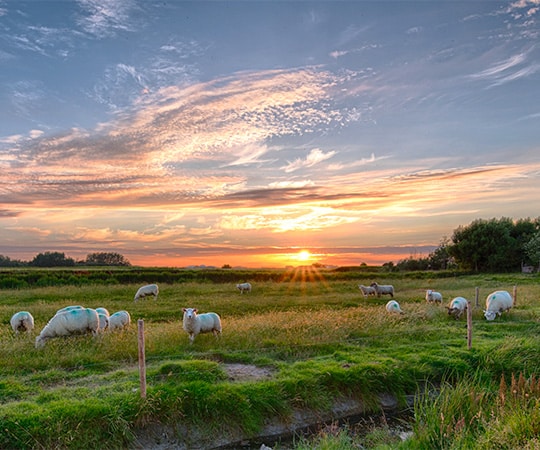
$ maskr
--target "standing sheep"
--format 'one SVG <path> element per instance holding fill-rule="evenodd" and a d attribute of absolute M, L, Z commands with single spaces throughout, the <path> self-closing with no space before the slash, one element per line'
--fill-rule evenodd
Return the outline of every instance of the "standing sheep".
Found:
<path fill-rule="evenodd" d="M 75 334 L 82 334 L 90 332 L 95 336 L 99 328 L 99 319 L 96 310 L 89 308 L 85 308 L 59 312 L 54 315 L 36 338 L 35 344 L 36 348 L 42 348 L 47 340 L 55 337 L 68 336 Z"/>
<path fill-rule="evenodd" d="M 358 286 L 365 298 L 368 298 L 369 295 L 376 295 L 376 291 L 374 287 L 370 286 L 366 286 L 361 284 Z"/>
<path fill-rule="evenodd" d="M 127 311 L 123 310 L 113 313 L 109 318 L 109 322 L 108 327 L 109 331 L 121 330 L 126 328 L 131 324 L 131 319 L 130 315 Z"/>
<path fill-rule="evenodd" d="M 484 310 L 484 315 L 487 320 L 490 321 L 494 320 L 497 314 L 501 316 L 503 312 L 507 311 L 511 309 L 513 305 L 513 298 L 509 292 L 500 290 L 501 291 L 496 291 L 489 294 L 486 299 L 486 310 Z"/>
<path fill-rule="evenodd" d="M 374 288 L 377 295 L 377 297 L 381 297 L 381 295 L 390 295 L 393 299 L 394 295 L 394 287 L 391 285 L 379 285 L 378 283 L 374 282 L 370 285 L 370 286 Z"/>
<path fill-rule="evenodd" d="M 434 291 L 430 289 L 426 291 L 426 293 L 425 298 L 428 303 L 435 303 L 442 304 L 443 298 L 442 294 L 439 292 Z"/>
<path fill-rule="evenodd" d="M 402 311 L 398 302 L 394 300 L 390 300 L 386 305 L 386 308 L 387 312 L 392 313 L 396 313 L 403 314 L 403 311 Z"/>
<path fill-rule="evenodd" d="M 452 315 L 457 321 L 467 309 L 468 302 L 466 298 L 460 297 L 456 297 L 450 302 L 450 306 L 447 307 L 448 315 Z"/>
<path fill-rule="evenodd" d="M 188 333 L 190 342 L 192 344 L 196 336 L 200 333 L 205 333 L 212 332 L 217 337 L 222 331 L 222 327 L 220 318 L 218 314 L 212 312 L 197 314 L 197 308 L 183 308 L 183 329 Z"/>
<path fill-rule="evenodd" d="M 134 299 L 134 301 L 138 301 L 138 300 L 147 296 L 153 296 L 156 301 L 158 296 L 159 290 L 157 284 L 151 284 L 140 287 L 136 293 Z"/>
<path fill-rule="evenodd" d="M 241 283 L 236 285 L 236 287 L 242 294 L 245 292 L 251 292 L 252 288 L 251 284 L 248 282 L 244 282 L 246 283 Z"/>
<path fill-rule="evenodd" d="M 16 313 L 12 316 L 10 320 L 10 324 L 14 332 L 17 334 L 20 332 L 24 332 L 31 333 L 34 328 L 34 319 L 30 312 L 25 311 L 21 311 Z"/>

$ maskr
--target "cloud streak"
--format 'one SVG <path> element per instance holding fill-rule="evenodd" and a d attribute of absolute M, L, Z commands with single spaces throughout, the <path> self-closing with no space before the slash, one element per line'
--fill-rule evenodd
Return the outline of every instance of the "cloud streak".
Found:
<path fill-rule="evenodd" d="M 292 162 L 290 162 L 282 168 L 286 173 L 290 173 L 298 170 L 304 168 L 309 168 L 314 166 L 324 161 L 333 157 L 337 153 L 334 151 L 332 151 L 325 153 L 319 149 L 312 149 L 305 159 L 299 158 Z"/>
<path fill-rule="evenodd" d="M 528 52 L 524 52 L 514 55 L 507 59 L 496 63 L 487 69 L 481 71 L 470 76 L 473 79 L 484 80 L 490 82 L 489 87 L 494 87 L 502 85 L 506 83 L 529 77 L 540 71 L 540 64 L 536 63 L 528 63 Z"/>

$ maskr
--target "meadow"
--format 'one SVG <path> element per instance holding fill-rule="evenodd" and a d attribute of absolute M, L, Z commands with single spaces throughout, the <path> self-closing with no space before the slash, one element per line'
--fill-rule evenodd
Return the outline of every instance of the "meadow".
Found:
<path fill-rule="evenodd" d="M 0 448 L 13 449 L 146 448 L 153 430 L 173 430 L 178 448 L 211 448 L 216 436 L 241 436 L 245 441 L 257 437 L 268 420 L 289 421 L 297 409 L 328 413 L 337 399 L 361 400 L 367 415 L 381 413 L 379 394 L 393 394 L 403 411 L 408 410 L 407 397 L 416 393 L 417 402 L 409 412 L 412 435 L 404 441 L 382 426 L 359 438 L 342 429 L 310 438 L 299 438 L 295 448 L 360 448 L 445 449 L 540 448 L 540 288 L 538 276 L 520 274 L 439 276 L 428 273 L 410 275 L 348 273 L 341 278 L 323 270 L 304 268 L 280 277 L 273 275 L 253 282 L 248 271 L 240 275 L 254 285 L 251 294 L 239 294 L 230 276 L 219 282 L 203 279 L 160 283 L 160 298 L 132 302 L 139 283 L 89 283 L 57 286 L 6 288 L 0 290 Z M 60 307 L 78 304 L 88 307 L 106 307 L 111 313 L 124 309 L 130 312 L 133 324 L 125 332 L 105 333 L 98 337 L 80 336 L 50 340 L 43 349 L 34 349 L 35 336 Z M 475 288 L 479 287 L 480 305 L 474 308 L 472 349 L 467 348 L 465 319 L 457 321 L 448 316 L 444 307 L 425 303 L 425 289 L 440 290 L 446 302 L 459 294 L 474 302 Z M 223 320 L 223 335 L 217 340 L 210 334 L 199 335 L 191 346 L 181 324 L 183 306 L 217 312 Z M 484 320 L 482 309 L 486 295 L 497 288 L 512 291 L 517 286 L 517 306 L 493 322 Z M 363 298 L 357 286 L 373 281 L 393 284 L 404 315 L 389 315 L 384 308 L 388 298 Z M 147 397 L 142 399 L 139 390 L 137 319 L 144 319 L 147 369 Z M 14 334 L 8 325 L 11 315 L 20 309 L 32 312 L 37 326 L 32 336 Z M 226 367 L 239 365 L 263 370 L 265 377 L 232 378 Z M 280 449 L 279 441 L 266 444 Z"/>

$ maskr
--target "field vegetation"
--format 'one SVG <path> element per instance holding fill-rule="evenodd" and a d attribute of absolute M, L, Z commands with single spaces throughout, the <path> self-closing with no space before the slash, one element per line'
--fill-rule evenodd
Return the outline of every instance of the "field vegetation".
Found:
<path fill-rule="evenodd" d="M 176 431 L 178 441 L 193 449 L 193 441 L 204 436 L 257 436 L 267 420 L 289 420 L 296 408 L 327 413 L 338 398 L 362 400 L 368 415 L 381 413 L 379 393 L 395 395 L 402 410 L 407 410 L 407 395 L 416 394 L 417 401 L 410 413 L 411 436 L 403 441 L 383 425 L 361 436 L 342 428 L 323 432 L 312 439 L 299 438 L 295 448 L 359 448 L 448 449 L 537 448 L 540 444 L 540 289 L 538 275 L 506 274 L 467 275 L 450 272 L 393 273 L 362 270 L 330 271 L 309 267 L 286 271 L 248 271 L 222 270 L 175 273 L 175 279 L 160 279 L 155 271 L 134 268 L 103 271 L 111 275 L 80 284 L 81 268 L 72 269 L 73 284 L 43 285 L 29 283 L 0 289 L 0 449 L 62 449 L 141 448 L 144 433 L 161 424 Z M 90 307 L 106 307 L 111 313 L 126 308 L 134 321 L 126 332 L 105 333 L 97 338 L 82 336 L 51 340 L 40 351 L 34 348 L 35 336 L 59 308 L 78 304 Z M 480 302 L 473 312 L 473 346 L 467 349 L 465 320 L 451 320 L 443 306 L 428 305 L 423 297 L 428 287 L 442 292 L 446 302 L 458 294 L 474 301 L 476 286 L 480 292 Z M 217 312 L 223 319 L 223 336 L 199 335 L 192 346 L 182 328 L 182 306 Z M 517 307 L 490 323 L 483 318 L 482 307 L 486 295 L 497 288 L 512 291 L 517 286 Z M 363 298 L 357 285 L 373 281 L 393 284 L 404 315 L 389 315 L 383 307 L 389 298 Z M 140 398 L 136 319 L 144 319 L 147 369 L 147 397 Z M 33 313 L 37 328 L 31 336 L 14 334 L 8 324 L 12 314 L 23 309 Z M 69 270 L 14 269 L 0 274 L 0 280 L 34 277 L 54 279 L 58 273 L 68 274 Z M 232 380 L 226 368 L 234 363 L 264 369 L 267 377 Z M 133 295 L 142 283 L 159 282 L 160 298 L 133 302 Z M 254 290 L 249 294 L 239 294 L 234 284 L 241 281 L 251 281 Z M 280 449 L 280 443 L 266 443 Z M 97 268 L 84 272 L 101 273 Z"/>

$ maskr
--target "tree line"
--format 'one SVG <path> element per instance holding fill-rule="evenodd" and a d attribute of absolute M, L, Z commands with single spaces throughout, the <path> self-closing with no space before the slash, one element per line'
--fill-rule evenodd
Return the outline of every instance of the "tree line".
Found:
<path fill-rule="evenodd" d="M 498 219 L 478 219 L 465 226 L 460 226 L 454 230 L 451 238 L 444 237 L 437 248 L 425 258 L 418 258 L 410 257 L 400 261 L 396 264 L 391 262 L 383 264 L 386 268 L 393 271 L 410 270 L 434 270 L 457 269 L 478 272 L 513 272 L 521 270 L 523 266 L 532 266 L 536 271 L 540 271 L 540 217 L 533 219 L 528 218 L 516 220 L 505 217 Z"/>
<path fill-rule="evenodd" d="M 72 258 L 68 257 L 62 252 L 47 252 L 37 254 L 31 261 L 14 260 L 6 256 L 0 254 L 0 267 L 73 267 L 78 265 L 91 266 L 131 266 L 130 262 L 121 254 L 113 252 L 100 252 L 88 254 L 85 260 L 76 261 Z"/>

